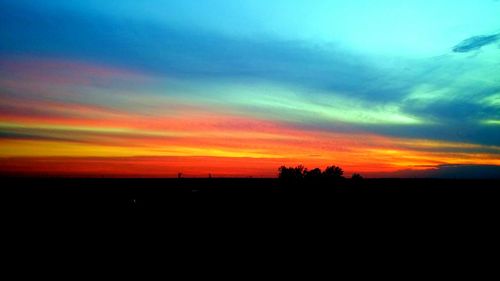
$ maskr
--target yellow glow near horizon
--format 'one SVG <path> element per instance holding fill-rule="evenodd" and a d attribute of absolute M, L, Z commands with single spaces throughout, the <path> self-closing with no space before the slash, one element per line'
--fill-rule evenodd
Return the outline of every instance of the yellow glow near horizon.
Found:
<path fill-rule="evenodd" d="M 262 153 L 255 150 L 246 149 L 228 150 L 212 148 L 176 146 L 166 146 L 136 147 L 110 146 L 80 143 L 48 141 L 16 140 L 4 140 L 0 142 L 0 157 L 4 158 L 15 157 L 126 157 L 149 156 L 206 156 L 217 157 L 246 158 L 280 158 L 275 155 Z"/>

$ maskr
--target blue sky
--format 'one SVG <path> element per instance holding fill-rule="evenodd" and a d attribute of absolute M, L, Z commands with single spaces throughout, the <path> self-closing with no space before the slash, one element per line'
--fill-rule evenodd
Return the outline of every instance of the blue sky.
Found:
<path fill-rule="evenodd" d="M 198 1 L 194 0 L 174 1 L 151 0 L 143 1 L 123 0 L 91 1 L 27 1 L 11 1 L 20 6 L 59 13 L 79 13 L 123 20 L 133 20 L 146 21 L 159 25 L 198 29 L 241 38 L 276 38 L 282 40 L 302 40 L 314 43 L 332 43 L 364 52 L 413 55 L 423 54 L 436 55 L 450 49 L 448 47 L 465 38 L 499 31 L 500 20 L 497 15 L 500 4 L 493 0 L 484 0 L 472 1 L 462 0 L 452 1 L 448 0 L 431 3 L 414 0 L 399 1 L 395 0 L 388 0 L 377 2 L 366 0 L 344 1 L 312 1 L 299 0 L 289 1 L 281 0 L 271 1 L 257 0 L 253 1 L 243 0 L 228 1 L 224 0 Z"/>

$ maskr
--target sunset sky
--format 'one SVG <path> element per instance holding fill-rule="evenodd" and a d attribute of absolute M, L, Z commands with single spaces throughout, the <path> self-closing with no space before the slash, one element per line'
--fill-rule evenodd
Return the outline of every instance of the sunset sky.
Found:
<path fill-rule="evenodd" d="M 272 0 L 80 0 L 0 0 L 0 172 L 4 174 L 66 176 L 175 177 L 179 173 L 193 177 L 209 176 L 276 177 L 278 166 L 302 164 L 309 167 L 342 166 L 348 175 L 354 172 L 374 176 L 405 170 L 411 171 L 430 170 L 456 165 L 500 165 L 500 0 L 450 0 L 432 1 L 410 0 Z"/>

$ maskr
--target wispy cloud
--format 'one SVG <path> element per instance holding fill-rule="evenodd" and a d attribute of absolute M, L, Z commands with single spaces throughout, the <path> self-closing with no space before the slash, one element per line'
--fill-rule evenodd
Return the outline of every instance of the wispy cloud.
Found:
<path fill-rule="evenodd" d="M 500 34 L 495 34 L 493 35 L 487 35 L 475 36 L 467 39 L 463 41 L 457 45 L 453 48 L 453 51 L 457 53 L 464 53 L 481 49 L 482 47 L 498 42 L 500 39 Z"/>

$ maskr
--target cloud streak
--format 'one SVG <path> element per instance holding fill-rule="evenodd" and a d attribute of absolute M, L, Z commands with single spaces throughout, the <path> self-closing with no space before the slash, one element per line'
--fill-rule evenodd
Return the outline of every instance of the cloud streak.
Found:
<path fill-rule="evenodd" d="M 493 44 L 499 41 L 500 39 L 500 34 L 496 34 L 492 35 L 489 35 L 475 36 L 467 39 L 463 41 L 457 45 L 453 48 L 453 51 L 457 53 L 465 53 L 481 49 L 482 47 Z"/>
<path fill-rule="evenodd" d="M 425 178 L 448 179 L 500 179 L 500 165 L 439 165 L 438 167 L 430 169 L 412 170 L 407 170 L 375 175 L 377 177 L 389 177 L 404 178 L 408 177 L 415 178 Z"/>

